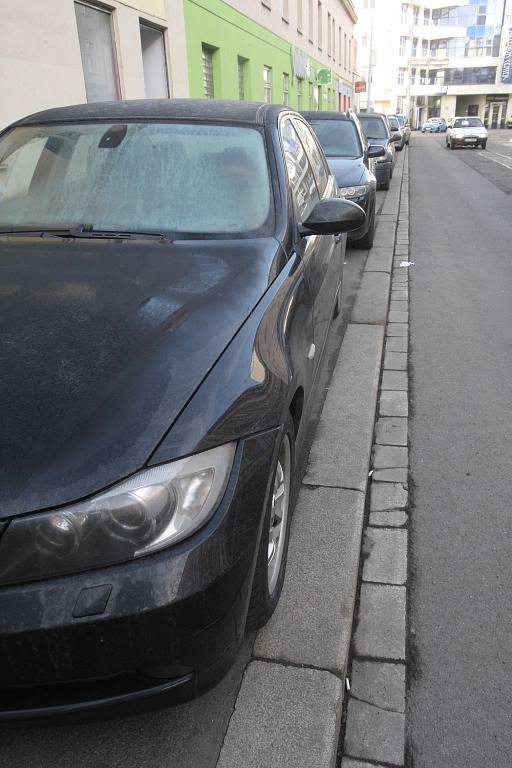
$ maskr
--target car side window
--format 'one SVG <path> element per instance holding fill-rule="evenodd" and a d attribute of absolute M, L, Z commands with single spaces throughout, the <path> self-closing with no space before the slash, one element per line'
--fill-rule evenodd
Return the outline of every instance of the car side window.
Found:
<path fill-rule="evenodd" d="M 281 124 L 281 136 L 288 176 L 298 214 L 301 221 L 305 220 L 318 200 L 319 196 L 313 172 L 308 157 L 290 118 L 285 118 Z"/>
<path fill-rule="evenodd" d="M 301 140 L 308 152 L 320 196 L 324 194 L 328 182 L 329 172 L 325 164 L 324 160 L 310 129 L 300 120 L 294 120 L 294 124 Z"/>

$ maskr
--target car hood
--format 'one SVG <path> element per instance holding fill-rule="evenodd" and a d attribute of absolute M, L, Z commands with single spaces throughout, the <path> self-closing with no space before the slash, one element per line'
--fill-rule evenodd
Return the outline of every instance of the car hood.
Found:
<path fill-rule="evenodd" d="M 272 281 L 281 249 L 275 238 L 175 242 L 64 240 L 21 237 L 0 239 L 0 393 L 0 518 L 62 504 L 85 497 L 130 474 L 142 467 Z"/>
<path fill-rule="evenodd" d="M 472 127 L 451 128 L 451 132 L 455 134 L 455 133 L 469 136 L 473 136 L 483 134 L 487 132 L 484 126 L 475 126 Z"/>
<path fill-rule="evenodd" d="M 362 184 L 366 180 L 367 170 L 362 157 L 358 158 L 334 157 L 328 157 L 327 160 L 330 168 L 336 179 L 338 186 L 342 187 L 351 186 Z"/>

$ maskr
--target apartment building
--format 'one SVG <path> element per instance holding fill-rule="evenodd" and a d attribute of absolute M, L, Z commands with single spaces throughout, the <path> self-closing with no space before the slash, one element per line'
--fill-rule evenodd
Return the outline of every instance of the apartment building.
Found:
<path fill-rule="evenodd" d="M 356 50 L 354 31 L 356 16 L 352 0 L 109 0 L 98 2 L 86 0 L 3 0 L 0 30 L 0 128 L 26 114 L 53 106 L 102 100 L 159 97 L 230 98 L 284 103 L 300 109 L 345 109 L 352 106 Z"/>
<path fill-rule="evenodd" d="M 431 116 L 475 115 L 482 118 L 488 127 L 502 127 L 512 114 L 512 76 L 510 62 L 512 51 L 512 0 L 446 0 L 423 2 L 400 2 L 396 0 L 362 0 L 359 9 L 360 19 L 357 30 L 360 53 L 360 64 L 364 79 L 370 80 L 370 103 L 366 100 L 366 108 L 408 114 L 416 127 Z"/>

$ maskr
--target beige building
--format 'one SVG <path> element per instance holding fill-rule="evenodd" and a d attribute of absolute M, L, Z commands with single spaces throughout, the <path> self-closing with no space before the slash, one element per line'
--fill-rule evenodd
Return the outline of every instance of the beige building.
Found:
<path fill-rule="evenodd" d="M 192 83 L 186 27 L 188 21 L 190 34 L 193 6 L 201 6 L 214 12 L 220 0 L 201 0 L 195 4 L 187 0 L 61 0 L 1 0 L 0 49 L 0 129 L 22 116 L 50 107 L 99 100 L 198 95 L 197 83 Z M 332 71 L 334 94 L 328 103 L 318 103 L 316 108 L 345 108 L 353 105 L 352 90 L 357 46 L 353 34 L 356 17 L 352 0 L 226 0 L 227 5 L 288 43 L 298 52 L 294 63 L 300 65 L 309 57 Z"/>
<path fill-rule="evenodd" d="M 111 98 L 143 98 L 147 96 L 186 96 L 188 92 L 185 39 L 182 0 L 110 0 L 108 5 L 69 0 L 2 0 L 0 34 L 0 128 L 29 113 L 50 107 Z M 173 29 L 169 30 L 169 18 L 173 18 Z"/>

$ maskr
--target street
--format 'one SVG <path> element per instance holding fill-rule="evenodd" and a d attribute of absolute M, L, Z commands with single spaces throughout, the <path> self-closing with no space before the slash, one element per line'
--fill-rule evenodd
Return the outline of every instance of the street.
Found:
<path fill-rule="evenodd" d="M 410 276 L 411 347 L 410 368 L 412 417 L 410 430 L 412 494 L 410 525 L 407 743 L 409 764 L 415 768 L 510 767 L 512 744 L 510 721 L 512 661 L 511 621 L 512 547 L 510 455 L 512 448 L 512 398 L 510 389 L 512 305 L 509 293 L 512 282 L 512 131 L 490 131 L 487 151 L 463 149 L 450 152 L 444 149 L 445 136 L 412 136 L 410 158 L 411 190 L 411 260 L 415 263 Z"/>

